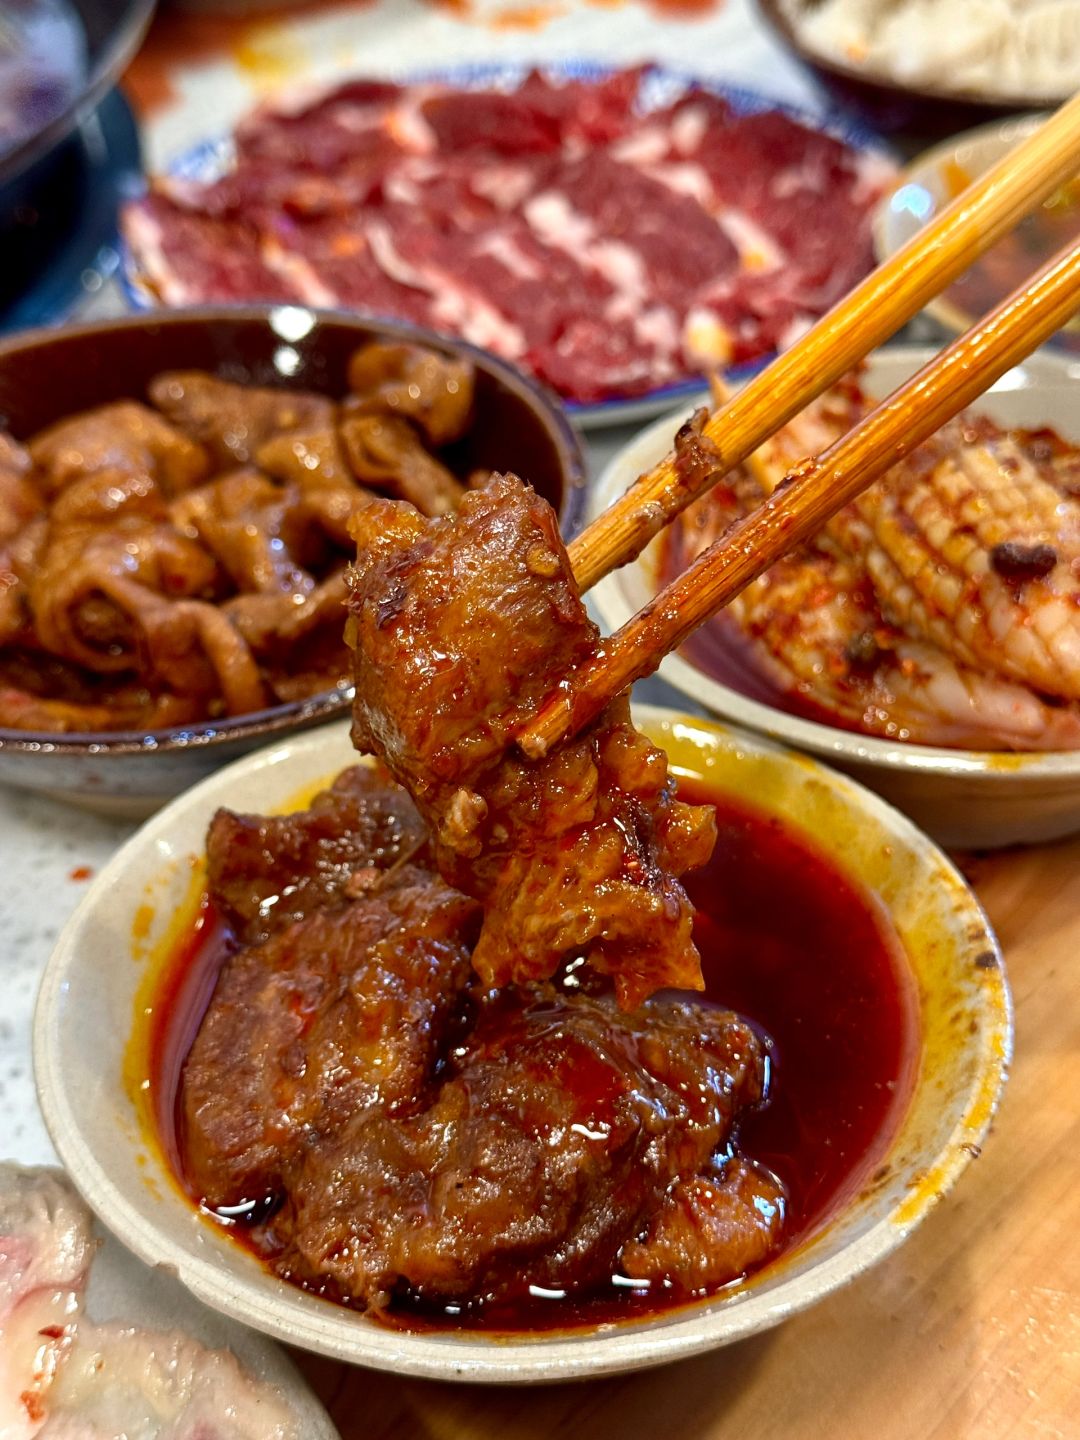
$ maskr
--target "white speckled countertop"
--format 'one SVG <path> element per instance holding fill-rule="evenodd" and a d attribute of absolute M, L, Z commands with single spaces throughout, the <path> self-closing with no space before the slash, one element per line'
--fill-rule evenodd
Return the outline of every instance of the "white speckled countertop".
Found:
<path fill-rule="evenodd" d="M 0 787 L 0 983 L 0 1158 L 14 1158 L 29 1164 L 56 1160 L 37 1109 L 31 1062 L 31 1030 L 33 1006 L 41 973 L 61 928 L 85 892 L 90 879 L 136 827 L 130 822 L 100 818 L 52 800 Z"/>

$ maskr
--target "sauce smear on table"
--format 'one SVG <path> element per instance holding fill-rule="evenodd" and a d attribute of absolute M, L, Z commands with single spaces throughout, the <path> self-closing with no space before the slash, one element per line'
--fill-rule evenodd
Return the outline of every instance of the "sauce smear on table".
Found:
<path fill-rule="evenodd" d="M 767 1103 L 741 1120 L 738 1149 L 778 1175 L 788 1192 L 787 1251 L 817 1227 L 845 1197 L 869 1179 L 907 1104 L 915 1072 L 918 1036 L 914 989 L 886 914 L 797 832 L 695 780 L 680 779 L 681 798 L 716 808 L 720 837 L 711 861 L 684 882 L 697 909 L 695 932 L 707 983 L 703 1002 L 739 1012 L 772 1041 Z M 178 942 L 149 1013 L 152 1098 L 160 1143 L 179 1181 L 184 1184 L 183 1141 L 177 1108 L 182 1068 L 222 966 L 237 942 L 206 900 L 194 927 Z M 586 1297 L 536 1296 L 523 1303 L 432 1307 L 401 1300 L 377 1318 L 405 1329 L 467 1328 L 501 1332 L 562 1329 L 643 1318 L 676 1302 L 615 1275 L 610 1286 Z M 275 1253 L 273 1216 L 221 1216 L 239 1242 L 266 1259 Z"/>

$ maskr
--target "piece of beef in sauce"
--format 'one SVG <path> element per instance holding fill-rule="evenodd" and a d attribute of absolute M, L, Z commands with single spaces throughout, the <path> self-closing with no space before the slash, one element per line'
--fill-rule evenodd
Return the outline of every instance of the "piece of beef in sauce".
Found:
<path fill-rule="evenodd" d="M 640 1253 L 637 1274 L 667 1280 L 680 1291 L 731 1279 L 775 1244 L 782 1216 L 775 1182 L 763 1174 L 756 1186 L 763 1204 L 741 1225 L 702 1231 L 697 1271 L 660 1250 L 649 1229 L 674 1186 L 708 1168 L 740 1109 L 762 1097 L 763 1047 L 746 1024 L 733 1015 L 678 1001 L 653 1003 L 629 1017 L 609 998 L 569 997 L 545 988 L 491 996 L 472 1035 L 452 1054 L 450 1074 L 430 1108 L 409 1119 L 362 1115 L 304 1152 L 291 1192 L 290 1243 L 274 1263 L 278 1273 L 349 1302 L 378 1306 L 407 1295 L 427 1304 L 525 1300 L 532 1286 L 577 1292 L 609 1280 L 627 1243 Z M 768 1245 L 755 1244 L 766 1212 Z"/>
<path fill-rule="evenodd" d="M 208 892 L 215 906 L 243 944 L 259 943 L 277 929 L 303 918 L 313 910 L 359 898 L 376 885 L 384 871 L 419 854 L 426 846 L 426 831 L 413 803 L 400 787 L 386 782 L 371 766 L 354 766 L 341 773 L 305 810 L 282 816 L 242 814 L 222 808 L 214 814 L 207 836 Z"/>
<path fill-rule="evenodd" d="M 511 752 L 513 734 L 596 645 L 597 633 L 579 598 L 553 509 L 513 476 L 494 476 L 483 489 L 468 493 L 455 515 L 429 521 L 405 503 L 373 503 L 353 520 L 359 555 L 350 576 L 350 640 L 355 652 L 354 742 L 361 751 L 376 753 L 411 794 L 432 832 L 439 869 L 449 883 L 482 901 L 486 916 L 472 964 L 485 982 L 495 986 L 546 979 L 569 957 L 586 955 L 593 968 L 611 973 L 620 1004 L 629 1009 L 661 987 L 701 989 L 700 960 L 691 938 L 692 907 L 677 877 L 707 860 L 716 837 L 712 810 L 679 803 L 664 755 L 633 728 L 626 699 L 616 700 L 588 730 L 536 762 Z"/>
<path fill-rule="evenodd" d="M 181 1104 L 186 1178 L 202 1199 L 220 1207 L 278 1199 L 287 1165 L 316 1130 L 332 1129 L 358 1113 L 412 1111 L 427 1100 L 429 1082 L 462 1015 L 470 949 L 479 925 L 476 903 L 450 889 L 430 870 L 409 862 L 424 847 L 424 831 L 408 796 L 366 766 L 347 770 L 303 812 L 273 818 L 217 811 L 208 835 L 208 896 L 243 945 L 227 959 L 183 1070 Z"/>
<path fill-rule="evenodd" d="M 185 1064 L 181 1096 L 186 1179 L 201 1199 L 216 1207 L 266 1204 L 279 1200 L 291 1165 L 314 1138 L 365 1116 L 410 1113 L 424 1103 L 443 1054 L 461 1024 L 469 975 L 469 944 L 476 931 L 476 903 L 451 890 L 429 872 L 405 865 L 380 889 L 337 908 L 319 909 L 277 931 L 262 944 L 245 947 L 225 963 L 210 1005 Z"/>

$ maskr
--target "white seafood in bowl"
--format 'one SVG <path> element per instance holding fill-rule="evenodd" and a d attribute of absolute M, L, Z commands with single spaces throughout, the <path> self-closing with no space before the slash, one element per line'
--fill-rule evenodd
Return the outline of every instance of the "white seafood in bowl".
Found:
<path fill-rule="evenodd" d="M 918 698 L 939 707 L 938 735 L 948 735 L 950 695 L 954 697 L 954 736 L 917 744 L 899 736 L 867 734 L 827 722 L 830 699 L 826 683 L 818 719 L 768 704 L 768 687 L 749 694 L 724 682 L 682 653 L 664 657 L 659 674 L 688 697 L 729 721 L 825 759 L 861 780 L 907 813 L 941 843 L 982 848 L 1052 839 L 1080 830 L 1080 749 L 1065 748 L 1078 728 L 1074 708 L 1044 704 L 1034 690 L 976 675 L 972 668 L 937 665 L 935 683 Z M 1080 368 L 1066 358 L 1043 350 L 1006 374 L 972 409 L 1004 426 L 1036 430 L 1047 425 L 1073 444 L 1080 440 L 1075 401 Z M 614 631 L 655 594 L 660 581 L 662 536 L 636 561 L 607 576 L 592 593 L 602 619 Z M 668 453 L 683 413 L 650 426 L 612 459 L 590 496 L 593 515 L 605 509 L 641 474 Z M 889 393 L 930 358 L 931 351 L 899 346 L 880 350 L 870 357 L 860 383 L 874 399 Z M 800 627 L 808 638 L 829 623 L 830 610 L 807 590 Z M 1022 606 L 1003 616 L 1007 632 L 994 643 L 1005 653 L 1024 640 Z M 995 714 L 1000 721 L 998 743 L 1008 743 L 1007 726 L 1015 727 L 1017 748 L 972 748 L 974 735 L 992 732 Z M 814 657 L 797 655 L 797 640 L 790 648 L 774 690 L 791 684 L 791 665 L 804 664 L 807 684 Z M 860 523 L 855 510 L 840 524 Z"/>

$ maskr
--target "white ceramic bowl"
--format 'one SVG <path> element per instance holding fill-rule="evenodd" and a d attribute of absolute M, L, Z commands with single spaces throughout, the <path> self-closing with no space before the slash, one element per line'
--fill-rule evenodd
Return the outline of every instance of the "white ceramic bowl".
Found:
<path fill-rule="evenodd" d="M 900 172 L 890 192 L 880 200 L 873 218 L 874 247 L 878 261 L 887 260 L 954 199 L 966 182 L 976 179 L 1042 126 L 1047 115 L 1034 113 L 991 122 L 963 132 L 923 152 Z M 926 312 L 949 330 L 958 333 L 966 329 L 980 316 L 966 311 L 947 290 L 926 304 Z M 1050 258 L 1050 248 L 1040 257 L 1032 255 L 1027 268 L 1032 273 L 1040 262 Z M 1077 320 L 1066 326 L 1070 339 L 1079 332 Z"/>
<path fill-rule="evenodd" d="M 658 672 L 667 682 L 703 707 L 748 729 L 823 758 L 868 785 L 904 811 L 940 843 L 960 847 L 989 848 L 1054 839 L 1080 830 L 1080 751 L 1018 754 L 950 749 L 889 741 L 810 721 L 745 697 L 676 654 L 665 657 Z M 1080 442 L 1080 360 L 1043 350 L 1003 376 L 975 407 L 1005 425 L 1032 427 L 1049 424 L 1073 442 Z M 590 518 L 601 512 L 670 450 L 674 434 L 688 412 L 682 411 L 648 427 L 611 460 L 590 493 Z M 606 577 L 591 594 L 606 627 L 615 630 L 657 592 L 658 545 L 656 541 L 637 561 Z M 864 378 L 865 389 L 876 398 L 892 391 L 933 355 L 930 349 L 895 346 L 880 350 L 871 357 Z"/>
<path fill-rule="evenodd" d="M 641 709 L 637 717 L 682 773 L 696 773 L 801 831 L 889 909 L 916 981 L 922 1036 L 919 1072 L 908 1111 L 891 1141 L 837 1212 L 810 1238 L 735 1292 L 648 1321 L 579 1332 L 507 1339 L 474 1334 L 401 1334 L 281 1282 L 193 1208 L 174 1182 L 147 1131 L 129 1048 L 137 1007 L 145 1006 L 154 975 L 153 948 L 195 909 L 206 825 L 218 803 L 245 809 L 289 809 L 354 758 L 344 725 L 298 736 L 237 762 L 170 804 L 140 830 L 99 876 L 59 940 L 44 977 L 35 1020 L 35 1065 L 42 1108 L 51 1136 L 74 1182 L 102 1220 L 142 1259 L 169 1266 L 203 1302 L 282 1340 L 338 1358 L 404 1374 L 488 1382 L 533 1382 L 634 1370 L 710 1349 L 774 1325 L 854 1278 L 895 1248 L 953 1183 L 983 1139 L 1003 1081 L 1012 1043 L 1009 998 L 998 949 L 980 908 L 953 867 L 908 821 L 866 791 L 811 761 L 671 712 Z M 142 940 L 132 941 L 137 916 Z"/>

